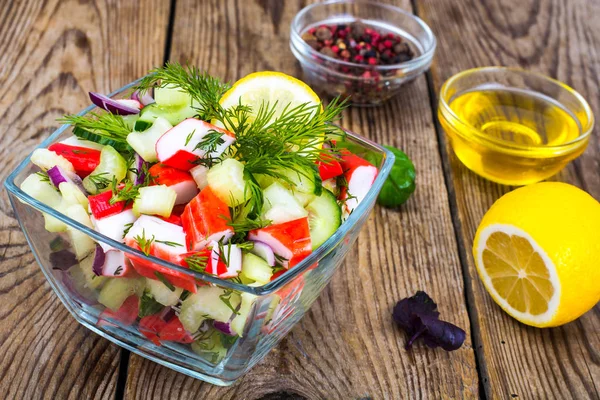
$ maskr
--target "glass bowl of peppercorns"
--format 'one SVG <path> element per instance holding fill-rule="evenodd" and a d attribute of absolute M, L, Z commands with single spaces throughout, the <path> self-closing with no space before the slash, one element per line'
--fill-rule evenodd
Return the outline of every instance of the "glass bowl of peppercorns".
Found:
<path fill-rule="evenodd" d="M 402 85 L 414 79 L 429 68 L 436 48 L 436 39 L 430 28 L 419 18 L 397 7 L 366 0 L 334 0 L 310 5 L 301 10 L 292 21 L 290 44 L 291 50 L 300 63 L 307 81 L 313 88 L 322 94 L 347 98 L 355 105 L 378 105 L 399 93 Z"/>

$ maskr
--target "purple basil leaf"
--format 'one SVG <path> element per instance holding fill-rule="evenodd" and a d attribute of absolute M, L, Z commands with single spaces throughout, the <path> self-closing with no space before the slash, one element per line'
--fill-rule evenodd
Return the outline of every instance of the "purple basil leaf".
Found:
<path fill-rule="evenodd" d="M 445 350 L 450 351 L 460 348 L 466 337 L 465 331 L 458 327 L 452 324 L 439 319 L 439 314 L 436 303 L 424 291 L 418 291 L 414 296 L 403 299 L 397 303 L 393 311 L 393 317 L 398 326 L 407 332 L 410 337 L 406 345 L 407 350 L 417 339 L 422 338 L 427 346 L 434 348 L 439 346 Z"/>

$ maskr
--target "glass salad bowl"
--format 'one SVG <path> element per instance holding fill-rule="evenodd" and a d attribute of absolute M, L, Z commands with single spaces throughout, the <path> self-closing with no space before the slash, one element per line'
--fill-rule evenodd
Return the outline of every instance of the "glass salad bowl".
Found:
<path fill-rule="evenodd" d="M 381 146 L 351 132 L 347 132 L 347 141 L 354 151 L 370 153 L 380 159 L 379 172 L 371 188 L 364 199 L 330 238 L 296 266 L 286 271 L 269 283 L 261 286 L 246 285 L 191 270 L 133 249 L 98 232 L 25 193 L 20 187 L 25 178 L 39 170 L 31 162 L 31 156 L 26 157 L 8 177 L 5 183 L 15 214 L 40 267 L 52 288 L 65 306 L 77 321 L 92 331 L 128 350 L 182 373 L 218 385 L 230 385 L 258 362 L 286 335 L 308 310 L 342 263 L 374 205 L 378 194 L 394 162 L 394 155 Z M 98 302 L 108 284 L 101 286 L 104 277 L 94 275 L 92 268 L 94 253 L 84 257 L 77 257 L 79 247 L 85 242 L 122 251 L 128 258 L 150 263 L 205 288 L 213 288 L 222 300 L 236 298 L 238 314 L 233 313 L 230 321 L 242 335 L 234 337 L 216 333 L 215 327 L 196 332 L 204 338 L 194 337 L 185 343 L 167 341 L 159 342 L 137 318 L 137 308 L 134 315 L 125 315 L 112 312 Z M 64 124 L 38 147 L 43 148 L 71 136 L 72 127 Z M 135 278 L 111 278 L 109 282 L 129 282 L 127 295 L 141 296 L 145 286 L 135 283 Z M 49 232 L 44 228 L 48 220 L 66 225 L 66 232 Z M 109 95 L 114 98 L 123 98 L 130 92 L 134 82 Z M 169 313 L 180 313 L 180 304 L 169 309 Z M 78 115 L 83 115 L 96 110 L 91 105 Z M 178 335 L 176 326 L 171 334 Z M 128 303 L 126 299 L 119 311 Z"/>

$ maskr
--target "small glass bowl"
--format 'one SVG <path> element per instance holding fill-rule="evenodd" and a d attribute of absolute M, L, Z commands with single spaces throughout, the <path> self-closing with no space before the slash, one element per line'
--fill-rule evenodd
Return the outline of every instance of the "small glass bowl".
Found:
<path fill-rule="evenodd" d="M 291 50 L 300 63 L 306 80 L 315 90 L 330 96 L 350 97 L 350 101 L 356 105 L 378 105 L 399 93 L 402 85 L 412 80 L 429 68 L 436 48 L 436 39 L 430 28 L 419 18 L 397 7 L 370 1 L 358 0 L 334 0 L 310 5 L 301 10 L 292 21 L 290 43 Z M 325 55 L 314 49 L 302 38 L 303 34 L 311 28 L 326 24 L 349 24 L 359 19 L 369 27 L 374 27 L 380 31 L 400 35 L 417 55 L 408 61 L 392 65 L 383 65 L 375 66 L 343 61 Z"/>
<path fill-rule="evenodd" d="M 348 130 L 346 140 L 363 155 L 374 154 L 380 158 L 379 172 L 370 190 L 354 211 L 330 238 L 301 262 L 264 286 L 245 285 L 198 272 L 143 253 L 95 231 L 25 193 L 20 186 L 27 176 L 40 170 L 30 162 L 31 155 L 27 156 L 8 177 L 4 183 L 17 219 L 40 267 L 51 287 L 64 305 L 77 321 L 92 331 L 126 349 L 184 374 L 218 385 L 230 385 L 267 355 L 303 316 L 327 285 L 348 254 L 375 204 L 378 195 L 394 163 L 394 154 L 381 146 Z M 100 288 L 91 288 L 82 277 L 85 263 L 89 266 L 94 253 L 77 258 L 77 243 L 90 239 L 124 252 L 128 258 L 136 258 L 146 265 L 151 264 L 202 284 L 220 288 L 251 300 L 252 304 L 243 328 L 243 337 L 226 346 L 226 353 L 215 359 L 208 350 L 173 342 L 163 342 L 161 346 L 141 333 L 139 322 L 124 321 L 109 313 L 98 301 Z M 63 125 L 37 147 L 43 149 L 72 135 L 71 126 Z M 66 224 L 67 232 L 49 232 L 44 228 L 45 216 Z M 127 98 L 136 81 L 111 94 L 112 98 Z M 82 111 L 79 116 L 99 110 L 91 105 Z"/>
<path fill-rule="evenodd" d="M 440 91 L 438 117 L 449 139 L 454 152 L 465 166 L 482 177 L 501 184 L 521 186 L 538 182 L 553 176 L 585 151 L 594 125 L 594 117 L 589 105 L 581 95 L 563 83 L 540 74 L 515 68 L 501 67 L 484 67 L 464 71 L 453 76 L 444 83 Z M 459 102 L 461 108 L 453 103 L 459 96 L 467 94 L 490 93 L 490 90 L 501 95 L 472 97 L 468 102 Z M 461 117 L 485 106 L 487 101 L 489 107 L 470 123 Z M 507 100 L 518 106 L 507 108 L 498 104 L 498 98 L 505 105 Z M 557 115 L 568 116 L 569 124 Z M 553 136 L 558 132 L 567 136 Z M 505 124 L 506 118 L 513 122 Z"/>

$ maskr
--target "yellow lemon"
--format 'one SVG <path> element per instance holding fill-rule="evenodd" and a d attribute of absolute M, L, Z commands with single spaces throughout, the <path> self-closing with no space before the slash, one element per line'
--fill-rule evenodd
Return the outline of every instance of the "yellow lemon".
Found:
<path fill-rule="evenodd" d="M 306 103 L 317 105 L 321 103 L 321 101 L 314 91 L 307 85 L 301 81 L 284 73 L 271 71 L 264 71 L 250 74 L 236 82 L 221 98 L 220 103 L 225 109 L 237 106 L 239 103 L 252 107 L 253 114 L 255 115 L 263 104 L 272 106 L 276 104 L 276 110 L 273 116 L 273 119 L 277 118 L 285 108 L 290 109 L 301 104 Z"/>
<path fill-rule="evenodd" d="M 486 213 L 478 228 L 473 245 L 473 254 L 478 272 L 487 290 L 497 304 L 513 317 L 523 323 L 538 327 L 550 327 L 564 324 L 577 318 L 592 308 L 600 299 L 600 203 L 585 192 L 571 185 L 554 182 L 544 182 L 516 189 L 500 198 Z"/>

